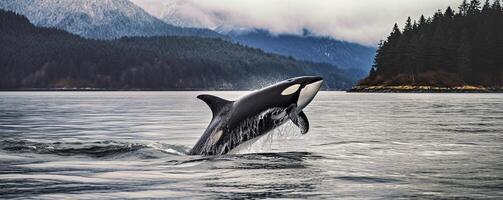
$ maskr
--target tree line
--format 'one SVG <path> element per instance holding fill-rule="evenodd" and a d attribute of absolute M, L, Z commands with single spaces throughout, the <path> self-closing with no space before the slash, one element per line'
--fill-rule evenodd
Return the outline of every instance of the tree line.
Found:
<path fill-rule="evenodd" d="M 503 11 L 500 0 L 491 1 L 487 0 L 483 3 L 478 0 L 469 1 L 464 0 L 456 11 L 450 7 L 443 11 L 439 10 L 431 17 L 427 18 L 423 15 L 417 20 L 413 20 L 409 17 L 406 21 L 403 30 L 396 23 L 386 40 L 380 42 L 373 66 L 368 77 L 360 82 L 359 85 L 419 85 L 442 86 L 477 85 L 488 86 L 503 86 Z"/>

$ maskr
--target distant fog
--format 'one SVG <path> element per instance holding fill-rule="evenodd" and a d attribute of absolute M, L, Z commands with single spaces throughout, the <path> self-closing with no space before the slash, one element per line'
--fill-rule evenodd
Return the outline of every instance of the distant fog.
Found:
<path fill-rule="evenodd" d="M 448 6 L 457 7 L 461 0 L 331 0 L 130 0 L 153 15 L 176 25 L 202 27 L 213 29 L 228 30 L 258 28 L 266 29 L 274 33 L 301 33 L 304 27 L 316 34 L 368 45 L 375 45 L 390 33 L 393 23 L 398 22 L 401 26 L 409 15 L 415 20 L 422 14 L 430 16 L 439 9 L 443 10 Z"/>

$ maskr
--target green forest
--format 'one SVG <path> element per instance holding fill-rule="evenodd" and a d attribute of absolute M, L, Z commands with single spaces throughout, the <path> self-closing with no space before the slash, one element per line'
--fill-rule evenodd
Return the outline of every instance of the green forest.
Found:
<path fill-rule="evenodd" d="M 450 7 L 436 12 L 433 17 L 426 18 L 422 16 L 415 21 L 408 17 L 402 30 L 395 24 L 389 37 L 380 43 L 377 52 L 373 67 L 368 77 L 359 82 L 358 86 L 401 86 L 405 85 L 414 86 L 456 87 L 469 85 L 473 86 L 498 87 L 503 86 L 503 10 L 499 0 L 481 2 L 477 0 L 465 1 L 455 10 Z"/>
<path fill-rule="evenodd" d="M 0 90 L 58 89 L 73 89 L 134 90 L 222 90 L 255 89 L 280 80 L 303 75 L 319 75 L 325 78 L 324 89 L 346 89 L 352 86 L 357 80 L 350 71 L 342 70 L 333 65 L 299 61 L 292 58 L 266 53 L 261 50 L 242 46 L 222 39 L 214 38 L 181 37 L 171 36 L 122 38 L 115 40 L 98 40 L 86 39 L 57 29 L 36 27 L 23 16 L 10 12 L 0 10 Z"/>

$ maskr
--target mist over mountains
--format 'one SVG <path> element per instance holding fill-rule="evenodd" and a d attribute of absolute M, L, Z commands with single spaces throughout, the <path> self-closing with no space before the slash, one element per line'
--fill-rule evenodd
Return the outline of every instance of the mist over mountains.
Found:
<path fill-rule="evenodd" d="M 229 32 L 228 36 L 238 43 L 248 46 L 262 49 L 265 51 L 308 61 L 329 63 L 346 69 L 352 69 L 350 68 L 361 70 L 363 74 L 367 73 L 372 65 L 375 52 L 374 48 L 358 44 L 336 40 L 326 37 L 319 37 L 311 34 L 306 30 L 304 35 L 282 34 L 276 35 L 264 30 L 251 30 L 253 31 L 239 32 Z"/>
<path fill-rule="evenodd" d="M 166 1 L 138 1 L 133 1 L 155 16 L 167 23 L 182 27 L 194 27 L 211 29 L 221 34 L 226 35 L 234 41 L 247 46 L 261 49 L 265 51 L 308 61 L 329 63 L 344 68 L 351 68 L 359 74 L 360 78 L 366 76 L 373 63 L 376 49 L 373 47 L 339 40 L 326 36 L 321 36 L 311 33 L 308 29 L 304 28 L 301 34 L 285 33 L 277 34 L 264 29 L 237 26 L 234 24 L 226 24 L 231 18 L 237 17 L 222 10 L 218 11 L 214 11 L 210 9 L 204 9 L 195 5 L 193 1 L 175 0 L 168 0 Z M 275 19 L 267 19 L 266 21 L 271 20 Z"/>

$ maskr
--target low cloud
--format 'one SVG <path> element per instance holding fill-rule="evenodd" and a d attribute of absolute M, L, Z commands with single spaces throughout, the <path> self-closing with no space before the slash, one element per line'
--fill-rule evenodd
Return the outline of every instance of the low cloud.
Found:
<path fill-rule="evenodd" d="M 266 29 L 274 33 L 302 33 L 303 29 L 307 29 L 318 35 L 329 36 L 339 39 L 369 45 L 375 45 L 389 34 L 394 23 L 398 22 L 401 26 L 409 15 L 415 20 L 422 14 L 430 16 L 439 9 L 445 10 L 446 6 L 457 7 L 460 0 L 330 0 L 131 0 L 155 16 L 174 24 L 224 30 L 256 28 Z"/>

